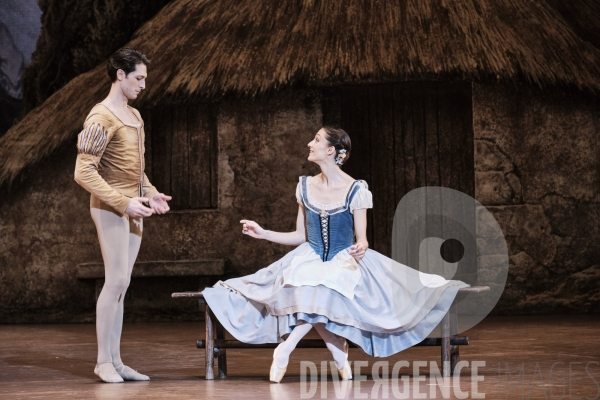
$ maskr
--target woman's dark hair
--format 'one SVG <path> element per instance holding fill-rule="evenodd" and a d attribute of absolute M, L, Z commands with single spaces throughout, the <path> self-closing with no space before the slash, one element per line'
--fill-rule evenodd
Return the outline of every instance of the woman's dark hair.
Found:
<path fill-rule="evenodd" d="M 336 151 L 336 156 L 342 149 L 346 150 L 346 156 L 343 160 L 343 163 L 347 162 L 350 156 L 351 150 L 351 141 L 349 136 L 347 132 L 341 128 L 329 126 L 324 126 L 323 129 L 326 134 L 326 139 L 330 145 L 335 147 Z"/>
<path fill-rule="evenodd" d="M 149 65 L 150 63 L 149 59 L 139 51 L 128 48 L 122 48 L 111 55 L 107 61 L 107 73 L 113 83 L 117 80 L 117 71 L 120 69 L 124 71 L 126 75 L 136 70 L 136 65 L 141 64 Z"/>

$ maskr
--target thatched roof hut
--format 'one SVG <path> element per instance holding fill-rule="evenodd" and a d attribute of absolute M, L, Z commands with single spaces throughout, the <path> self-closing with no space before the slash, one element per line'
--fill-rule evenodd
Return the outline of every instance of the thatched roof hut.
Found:
<path fill-rule="evenodd" d="M 169 296 L 170 291 L 196 290 L 221 279 L 255 272 L 287 252 L 287 247 L 240 237 L 237 227 L 241 218 L 252 218 L 271 230 L 286 231 L 292 227 L 297 207 L 293 193 L 299 175 L 315 174 L 315 166 L 305 159 L 308 137 L 323 124 L 339 124 L 352 136 L 352 160 L 343 170 L 355 178 L 368 181 L 375 207 L 367 212 L 369 248 L 390 256 L 393 218 L 398 202 L 415 187 L 444 186 L 472 196 L 488 209 L 501 227 L 504 237 L 485 229 L 462 242 L 470 249 L 453 278 L 473 284 L 489 284 L 499 271 L 494 243 L 506 240 L 510 266 L 506 286 L 494 285 L 492 294 L 502 296 L 496 312 L 591 312 L 598 296 L 597 257 L 600 253 L 598 215 L 600 157 L 597 152 L 600 75 L 599 8 L 593 0 L 571 2 L 487 0 L 404 0 L 286 1 L 260 0 L 244 3 L 221 0 L 174 0 L 137 32 L 129 44 L 152 57 L 147 90 L 134 105 L 143 112 L 146 129 L 146 172 L 158 189 L 173 196 L 170 213 L 148 220 L 138 261 L 157 266 L 167 260 L 180 272 L 189 272 L 188 264 L 221 260 L 223 271 L 200 270 L 192 277 L 158 276 L 152 279 L 133 280 L 136 308 L 143 321 L 149 315 L 171 318 L 181 312 Z M 81 272 L 83 266 L 101 261 L 94 226 L 88 215 L 88 194 L 73 181 L 75 137 L 89 108 L 106 95 L 109 85 L 102 65 L 70 82 L 0 138 L 0 185 L 11 181 L 24 169 L 29 170 L 0 205 L 0 230 L 7 238 L 0 242 L 0 279 L 7 289 L 0 293 L 0 319 L 13 322 L 86 320 L 94 308 L 94 287 Z M 196 312 L 194 303 L 186 312 Z"/>
<path fill-rule="evenodd" d="M 138 31 L 128 46 L 142 50 L 152 58 L 148 89 L 137 103 L 138 107 L 163 101 L 217 96 L 234 93 L 251 96 L 292 85 L 329 85 L 342 83 L 459 78 L 466 79 L 524 79 L 540 85 L 562 83 L 593 90 L 600 89 L 600 50 L 580 38 L 557 10 L 544 1 L 513 2 L 508 0 L 448 1 L 401 0 L 374 2 L 367 0 L 325 1 L 289 1 L 259 0 L 243 3 L 220 0 L 175 0 Z M 103 64 L 95 69 L 76 78 L 28 115 L 0 139 L 0 183 L 11 182 L 23 169 L 50 154 L 67 140 L 72 140 L 91 105 L 106 94 L 108 84 Z"/>

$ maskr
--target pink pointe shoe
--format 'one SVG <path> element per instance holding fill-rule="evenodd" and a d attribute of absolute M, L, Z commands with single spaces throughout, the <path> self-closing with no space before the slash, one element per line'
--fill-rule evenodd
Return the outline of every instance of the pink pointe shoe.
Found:
<path fill-rule="evenodd" d="M 287 369 L 287 365 L 284 367 L 279 367 L 276 360 L 276 357 L 279 346 L 274 350 L 273 356 L 273 360 L 270 371 L 270 380 L 271 382 L 280 383 Z"/>
<path fill-rule="evenodd" d="M 343 350 L 346 355 L 346 358 L 343 367 L 341 368 L 338 367 L 338 372 L 341 379 L 345 381 L 347 380 L 351 380 L 352 378 L 352 374 L 350 364 L 348 360 L 348 352 L 349 346 L 347 341 L 345 338 L 341 338 L 342 346 Z M 336 366 L 337 368 L 337 363 Z"/>

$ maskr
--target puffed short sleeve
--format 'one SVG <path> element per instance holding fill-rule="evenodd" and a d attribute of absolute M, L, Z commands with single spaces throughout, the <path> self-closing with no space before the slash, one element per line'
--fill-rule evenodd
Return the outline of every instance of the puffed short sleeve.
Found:
<path fill-rule="evenodd" d="M 358 184 L 359 188 L 352 200 L 350 206 L 350 212 L 353 213 L 357 209 L 373 208 L 372 196 L 372 193 L 368 190 L 368 186 L 366 182 L 361 180 Z"/>
<path fill-rule="evenodd" d="M 301 181 L 299 181 L 296 188 L 296 192 L 295 193 L 298 204 L 303 205 L 302 199 L 301 196 Z"/>
<path fill-rule="evenodd" d="M 93 119 L 86 122 L 83 129 L 78 136 L 77 146 L 78 154 L 85 154 L 100 158 L 104 152 L 108 143 L 110 140 L 109 133 L 103 125 L 101 120 L 96 122 Z"/>

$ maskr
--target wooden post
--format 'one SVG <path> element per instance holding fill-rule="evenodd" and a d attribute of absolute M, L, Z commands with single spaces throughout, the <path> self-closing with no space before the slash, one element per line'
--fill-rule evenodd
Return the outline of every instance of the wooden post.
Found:
<path fill-rule="evenodd" d="M 454 336 L 458 334 L 457 308 L 455 303 L 453 303 L 450 309 L 450 334 Z M 455 368 L 460 359 L 459 356 L 459 345 L 450 345 L 450 355 L 451 359 L 450 361 L 451 375 L 454 376 L 455 372 Z"/>
<path fill-rule="evenodd" d="M 450 368 L 450 328 L 450 321 L 450 311 L 443 318 L 441 324 L 441 350 L 442 372 L 442 377 L 450 377 L 451 373 Z"/>
<path fill-rule="evenodd" d="M 453 377 L 455 374 L 455 369 L 457 364 L 460 360 L 459 351 L 459 346 L 457 346 L 451 345 L 451 373 Z"/>
<path fill-rule="evenodd" d="M 205 364 L 205 376 L 207 380 L 214 380 L 214 340 L 214 331 L 213 322 L 209 306 L 206 303 L 205 310 L 206 336 L 206 344 L 205 355 L 206 359 Z"/>
<path fill-rule="evenodd" d="M 449 311 L 450 315 L 450 335 L 453 336 L 457 335 L 458 333 L 457 312 L 457 308 L 455 303 L 453 303 Z"/>
<path fill-rule="evenodd" d="M 218 363 L 219 378 L 226 378 L 227 372 L 227 368 L 226 349 L 224 346 L 223 348 L 219 348 Z M 214 322 L 216 329 L 216 339 L 225 339 L 225 330 L 219 321 L 215 318 Z"/>

